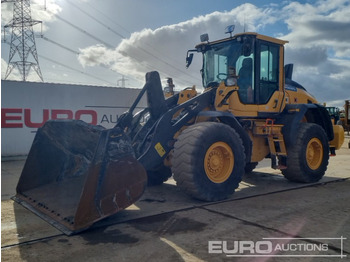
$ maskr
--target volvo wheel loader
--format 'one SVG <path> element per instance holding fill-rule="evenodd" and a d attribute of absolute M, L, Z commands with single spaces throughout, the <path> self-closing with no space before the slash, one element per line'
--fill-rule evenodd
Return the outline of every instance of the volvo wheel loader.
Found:
<path fill-rule="evenodd" d="M 316 100 L 304 87 L 292 80 L 293 65 L 284 66 L 284 49 L 285 41 L 255 33 L 246 32 L 212 42 L 204 35 L 201 43 L 187 53 L 187 67 L 191 63 L 194 53 L 202 53 L 203 61 L 201 72 L 204 91 L 199 94 L 193 86 L 165 99 L 158 72 L 146 73 L 146 83 L 130 109 L 121 116 L 113 129 L 106 129 L 74 120 L 50 120 L 37 132 L 18 184 L 15 200 L 33 211 L 67 234 L 79 232 L 89 227 L 95 222 L 126 208 L 140 198 L 147 184 L 160 184 L 168 179 L 172 174 L 178 186 L 194 198 L 206 201 L 218 201 L 230 197 L 238 186 L 244 174 L 253 170 L 259 161 L 270 157 L 272 168 L 279 169 L 288 180 L 305 183 L 316 182 L 322 178 L 327 168 L 329 157 L 343 144 L 344 132 L 341 126 L 333 125 L 326 108 L 318 104 Z M 136 107 L 143 95 L 147 95 L 148 108 L 135 113 Z"/>

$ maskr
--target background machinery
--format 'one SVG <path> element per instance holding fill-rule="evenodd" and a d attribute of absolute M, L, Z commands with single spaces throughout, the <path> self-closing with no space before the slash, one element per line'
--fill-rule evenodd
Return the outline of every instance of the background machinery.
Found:
<path fill-rule="evenodd" d="M 344 113 L 343 117 L 340 118 L 342 119 L 340 119 L 345 130 L 346 129 L 348 131 L 348 135 L 349 135 L 350 127 L 350 100 L 345 100 L 344 109 Z M 350 147 L 350 141 L 349 143 L 349 149 Z"/>
<path fill-rule="evenodd" d="M 194 198 L 206 201 L 215 201 L 229 198 L 238 186 L 245 172 L 251 172 L 262 159 L 270 157 L 272 168 L 279 169 L 288 180 L 306 183 L 315 182 L 321 179 L 327 168 L 329 156 L 334 154 L 344 141 L 344 132 L 341 126 L 333 126 L 329 114 L 304 87 L 292 80 L 293 65 L 284 65 L 284 49 L 285 41 L 255 33 L 243 33 L 232 36 L 230 31 L 230 37 L 210 43 L 206 34 L 201 38 L 202 42 L 187 52 L 187 67 L 191 64 L 194 53 L 203 53 L 202 76 L 204 91 L 199 94 L 194 87 L 186 89 L 165 99 L 158 72 L 146 73 L 146 83 L 130 109 L 120 117 L 115 127 L 108 130 L 76 120 L 48 121 L 37 133 L 17 187 L 16 200 L 68 234 L 84 230 L 97 221 L 131 205 L 142 195 L 148 180 L 148 184 L 160 184 L 168 179 L 172 174 L 178 186 Z M 140 112 L 134 112 L 143 94 L 147 94 L 148 107 Z"/>
<path fill-rule="evenodd" d="M 333 124 L 340 124 L 339 119 L 340 121 L 341 113 L 338 107 L 330 107 L 326 106 L 326 108 L 330 116 L 332 121 L 333 121 Z"/>

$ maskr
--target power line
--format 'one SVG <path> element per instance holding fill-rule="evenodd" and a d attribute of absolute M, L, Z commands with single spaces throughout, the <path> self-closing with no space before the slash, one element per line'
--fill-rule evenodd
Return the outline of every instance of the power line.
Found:
<path fill-rule="evenodd" d="M 131 31 L 127 29 L 123 26 L 118 23 L 113 19 L 101 11 L 97 8 L 93 6 L 88 2 L 84 3 L 89 6 L 89 7 L 95 11 L 96 11 L 102 15 L 114 24 L 116 25 L 125 31 L 130 34 L 132 33 Z"/>
<path fill-rule="evenodd" d="M 100 78 L 79 70 L 59 62 L 44 56 L 40 55 L 40 57 L 51 62 L 62 66 L 71 70 L 88 76 L 107 83 L 115 87 L 115 84 Z M 92 38 L 103 43 L 104 44 L 112 49 L 112 46 L 77 26 L 76 26 L 67 20 L 47 10 L 50 13 L 60 20 L 64 22 Z M 81 53 L 72 49 L 42 35 L 40 37 L 46 41 L 51 43 L 76 55 L 78 55 Z M 30 23 L 24 26 L 31 26 L 32 24 L 39 23 L 39 21 L 33 20 L 28 21 L 27 16 L 25 22 L 21 23 L 12 20 L 9 24 L 5 26 L 4 31 L 8 27 L 12 26 L 13 27 L 18 25 L 16 24 Z M 25 78 L 27 76 L 28 72 L 31 67 L 35 69 L 36 71 L 39 70 L 38 74 L 41 75 L 40 68 L 35 67 L 34 63 L 28 63 L 30 62 L 24 64 L 26 68 L 19 72 L 25 74 Z M 5 80 L 15 66 L 10 67 L 11 63 L 9 65 L 6 75 Z M 30 1 L 31 0 L 19 0 L 20 6 L 25 6 L 26 3 Z M 17 0 L 2 0 L 2 2 L 15 2 L 15 5 Z M 33 48 L 26 48 L 25 50 L 33 51 Z M 33 38 L 34 45 L 35 44 L 34 39 L 34 34 L 29 35 Z M 100 67 L 104 67 L 110 70 L 112 70 L 106 66 L 102 65 Z M 22 13 L 28 13 L 26 8 Z M 23 5 L 20 4 L 21 2 L 25 2 L 25 4 Z M 13 42 L 11 38 L 11 49 Z M 20 57 L 26 57 L 27 55 L 23 55 Z M 10 63 L 11 61 L 11 52 L 10 54 Z M 15 50 L 19 50 L 17 47 Z M 35 57 L 38 57 L 37 53 Z M 14 55 L 12 53 L 12 58 Z M 16 14 L 18 13 L 16 10 Z M 29 12 L 30 15 L 30 10 Z M 36 47 L 35 50 L 36 52 Z"/>
<path fill-rule="evenodd" d="M 55 60 L 54 60 L 42 55 L 37 55 L 40 57 L 55 64 L 57 64 L 70 70 L 83 74 L 96 79 L 107 83 L 113 86 L 115 86 L 115 84 L 107 81 L 106 80 L 87 73 L 79 70 L 75 68 L 69 66 Z M 46 41 L 47 41 L 53 44 L 74 54 L 78 55 L 81 53 L 72 49 L 57 42 L 42 35 L 40 37 Z M 104 65 L 101 65 L 101 67 L 103 67 L 109 70 L 114 71 L 108 67 Z M 5 41 L 4 43 L 8 44 L 10 44 Z M 132 78 L 135 80 L 137 79 Z"/>
<path fill-rule="evenodd" d="M 53 40 L 46 37 L 42 36 L 43 39 L 72 53 L 78 55 L 82 53 L 78 52 L 77 52 L 68 47 L 57 42 Z M 137 61 L 141 63 L 141 65 L 147 68 L 149 69 L 147 70 L 154 70 L 154 67 L 143 61 L 142 61 L 136 57 L 128 55 L 130 57 Z M 102 64 L 100 64 L 100 66 L 111 70 L 111 69 L 106 66 Z M 91 35 L 85 31 L 81 29 L 83 33 L 84 33 L 91 37 Z M 66 66 L 65 67 L 70 69 L 76 71 L 76 69 L 68 68 L 70 67 Z M 93 38 L 96 40 L 101 40 L 96 37 Z M 138 80 L 131 76 L 128 77 L 130 77 L 138 81 Z M 69 23 L 67 24 L 72 24 L 66 20 L 64 21 Z M 166 74 L 160 70 L 157 70 L 164 74 Z M 181 82 L 180 78 L 176 81 Z M 74 28 L 79 28 L 76 26 L 74 26 Z M 78 70 L 79 73 L 83 73 L 82 72 Z M 49 60 L 48 58 L 45 60 Z M 185 82 L 181 81 L 184 83 L 187 83 Z M 58 61 L 57 63 L 59 63 Z M 63 64 L 62 66 L 64 66 Z M 99 80 L 101 80 L 100 78 Z"/>
<path fill-rule="evenodd" d="M 85 72 L 64 64 L 62 63 L 47 57 L 42 55 L 40 55 L 38 56 L 53 63 L 57 64 L 61 66 L 69 69 L 76 72 L 83 74 L 92 78 L 94 78 L 100 81 L 106 82 L 107 83 L 113 86 L 115 86 L 115 84 L 105 80 L 105 79 L 100 78 Z"/>
<path fill-rule="evenodd" d="M 89 3 L 88 2 L 84 4 L 87 4 L 92 9 L 95 11 L 96 11 L 102 15 L 113 23 L 115 24 L 130 34 L 132 34 L 132 32 L 121 25 L 114 20 L 110 17 L 101 11 L 97 8 L 93 6 Z M 154 51 L 159 52 L 159 50 L 157 50 L 152 46 L 146 43 L 144 44 L 146 45 L 154 50 Z M 86 14 L 87 12 L 82 10 L 81 8 L 77 7 L 75 8 L 77 8 L 82 11 L 82 12 Z M 100 24 L 104 25 L 103 23 L 98 20 L 94 17 L 93 19 L 98 21 Z M 71 3 L 70 0 L 65 0 L 70 3 Z M 117 32 L 117 35 L 121 35 L 122 36 L 121 34 Z M 122 38 L 125 39 L 127 38 L 123 36 Z M 92 15 L 88 14 L 89 17 L 92 17 L 90 16 Z M 170 57 L 169 57 L 167 58 L 174 59 Z M 106 27 L 108 27 L 107 25 Z"/>
<path fill-rule="evenodd" d="M 81 53 L 79 52 L 78 52 L 72 49 L 57 42 L 42 35 L 41 38 L 44 39 L 44 40 L 56 45 L 57 46 L 70 52 L 76 55 L 78 55 Z"/>
<path fill-rule="evenodd" d="M 48 10 L 46 10 L 58 19 L 62 21 L 79 31 L 85 34 L 91 38 L 101 43 L 110 48 L 115 48 L 112 45 L 107 43 L 101 39 L 95 36 L 83 29 L 75 25 L 67 20 L 52 12 Z"/>
<path fill-rule="evenodd" d="M 72 2 L 68 0 L 65 1 L 67 2 L 79 10 L 87 16 L 89 17 L 96 22 L 105 27 L 110 31 L 117 35 L 118 36 L 123 39 L 127 38 L 118 32 L 114 30 L 107 25 L 102 22 L 101 21 L 97 19 L 93 16 L 82 9 L 77 5 Z"/>
<path fill-rule="evenodd" d="M 48 38 L 42 35 L 43 36 L 39 36 L 46 41 L 55 45 L 76 55 L 80 55 L 81 53 L 70 48 L 62 44 L 58 43 L 58 42 Z M 116 72 L 113 70 L 109 67 L 103 64 L 100 64 L 100 66 L 111 71 Z M 138 80 L 131 76 L 129 77 L 133 79 L 136 81 L 138 81 Z M 152 68 L 151 70 L 153 70 Z"/>
<path fill-rule="evenodd" d="M 153 53 L 142 47 L 138 47 L 138 49 L 142 50 L 143 52 L 161 62 L 181 73 L 193 79 L 193 76 L 188 73 L 185 71 L 180 69 L 169 62 L 164 60 L 157 56 Z M 127 38 L 126 37 L 120 33 L 112 29 L 107 25 L 96 18 L 87 12 L 82 9 L 78 6 L 70 1 L 71 0 L 66 0 L 67 2 L 73 6 L 92 19 L 109 30 L 110 31 L 123 39 Z M 95 8 L 93 9 L 96 10 L 103 15 L 108 18 L 116 24 L 121 27 L 128 32 L 131 33 L 131 32 L 112 20 L 112 19 L 108 17 L 103 13 Z M 160 52 L 156 50 L 151 46 L 147 44 L 144 44 L 150 48 L 151 48 L 157 52 Z M 173 60 L 173 57 L 169 59 Z M 130 54 L 128 54 L 131 58 Z M 196 80 L 200 80 L 199 78 Z"/>
<path fill-rule="evenodd" d="M 54 13 L 48 10 L 46 10 L 58 19 L 91 38 L 103 44 L 107 47 L 111 49 L 115 47 L 99 38 L 83 29 L 75 25 L 69 21 Z M 153 53 L 142 47 L 139 47 L 138 49 L 157 60 L 181 73 L 190 77 L 192 83 L 194 77 L 186 72 L 182 70 L 170 63 L 164 60 L 157 56 Z M 68 0 L 65 0 L 70 4 L 76 8 L 87 16 L 106 28 L 113 33 L 119 37 L 126 39 L 124 35 L 111 28 L 107 25 L 80 8 L 80 7 Z M 75 51 L 68 47 L 54 41 L 45 37 L 43 39 L 72 53 L 80 55 L 80 53 Z M 129 57 L 139 62 L 142 62 L 142 65 L 150 69 L 150 70 L 154 70 L 155 68 L 144 61 L 142 61 L 137 57 L 129 55 L 131 54 L 126 53 Z M 178 79 L 176 81 L 181 83 L 182 81 L 186 85 L 189 81 Z M 146 45 L 153 49 L 155 49 L 147 44 Z M 168 75 L 167 73 L 162 72 L 163 74 Z M 158 69 L 159 72 L 163 71 Z M 118 23 L 117 25 L 121 27 Z M 124 28 L 124 30 L 129 31 Z M 99 66 L 103 66 L 102 64 Z M 101 13 L 103 12 L 98 11 Z"/>

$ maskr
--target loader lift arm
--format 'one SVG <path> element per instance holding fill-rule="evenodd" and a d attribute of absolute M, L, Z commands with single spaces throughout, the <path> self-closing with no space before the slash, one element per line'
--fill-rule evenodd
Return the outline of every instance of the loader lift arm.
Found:
<path fill-rule="evenodd" d="M 173 148 L 175 134 L 192 119 L 198 115 L 202 111 L 206 108 L 211 106 L 215 95 L 215 89 L 211 89 L 190 99 L 183 103 L 177 105 L 179 94 L 171 97 L 165 100 L 162 90 L 161 84 L 158 72 L 150 72 L 146 74 L 146 83 L 135 102 L 126 114 L 131 115 L 133 110 L 143 95 L 147 92 L 148 103 L 148 107 L 134 116 L 134 118 L 125 125 L 125 120 L 131 116 L 127 116 L 117 123 L 115 127 L 127 127 L 126 134 L 131 138 L 137 159 L 144 167 L 147 171 L 161 164 L 166 156 Z M 140 120 L 149 112 L 149 118 L 145 124 L 141 127 Z"/>

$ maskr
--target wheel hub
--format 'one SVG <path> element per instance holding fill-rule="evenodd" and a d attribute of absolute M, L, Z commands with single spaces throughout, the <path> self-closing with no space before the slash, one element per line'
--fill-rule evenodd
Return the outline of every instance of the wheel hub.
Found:
<path fill-rule="evenodd" d="M 323 147 L 321 142 L 318 138 L 314 138 L 310 140 L 307 146 L 306 154 L 306 158 L 308 166 L 313 170 L 315 170 L 319 168 L 322 162 L 323 156 Z"/>
<path fill-rule="evenodd" d="M 232 172 L 234 165 L 234 158 L 232 150 L 229 145 L 223 142 L 216 142 L 210 146 L 206 153 L 204 163 L 204 168 L 207 176 L 212 182 L 217 183 L 222 183 L 226 181 L 230 176 Z"/>

